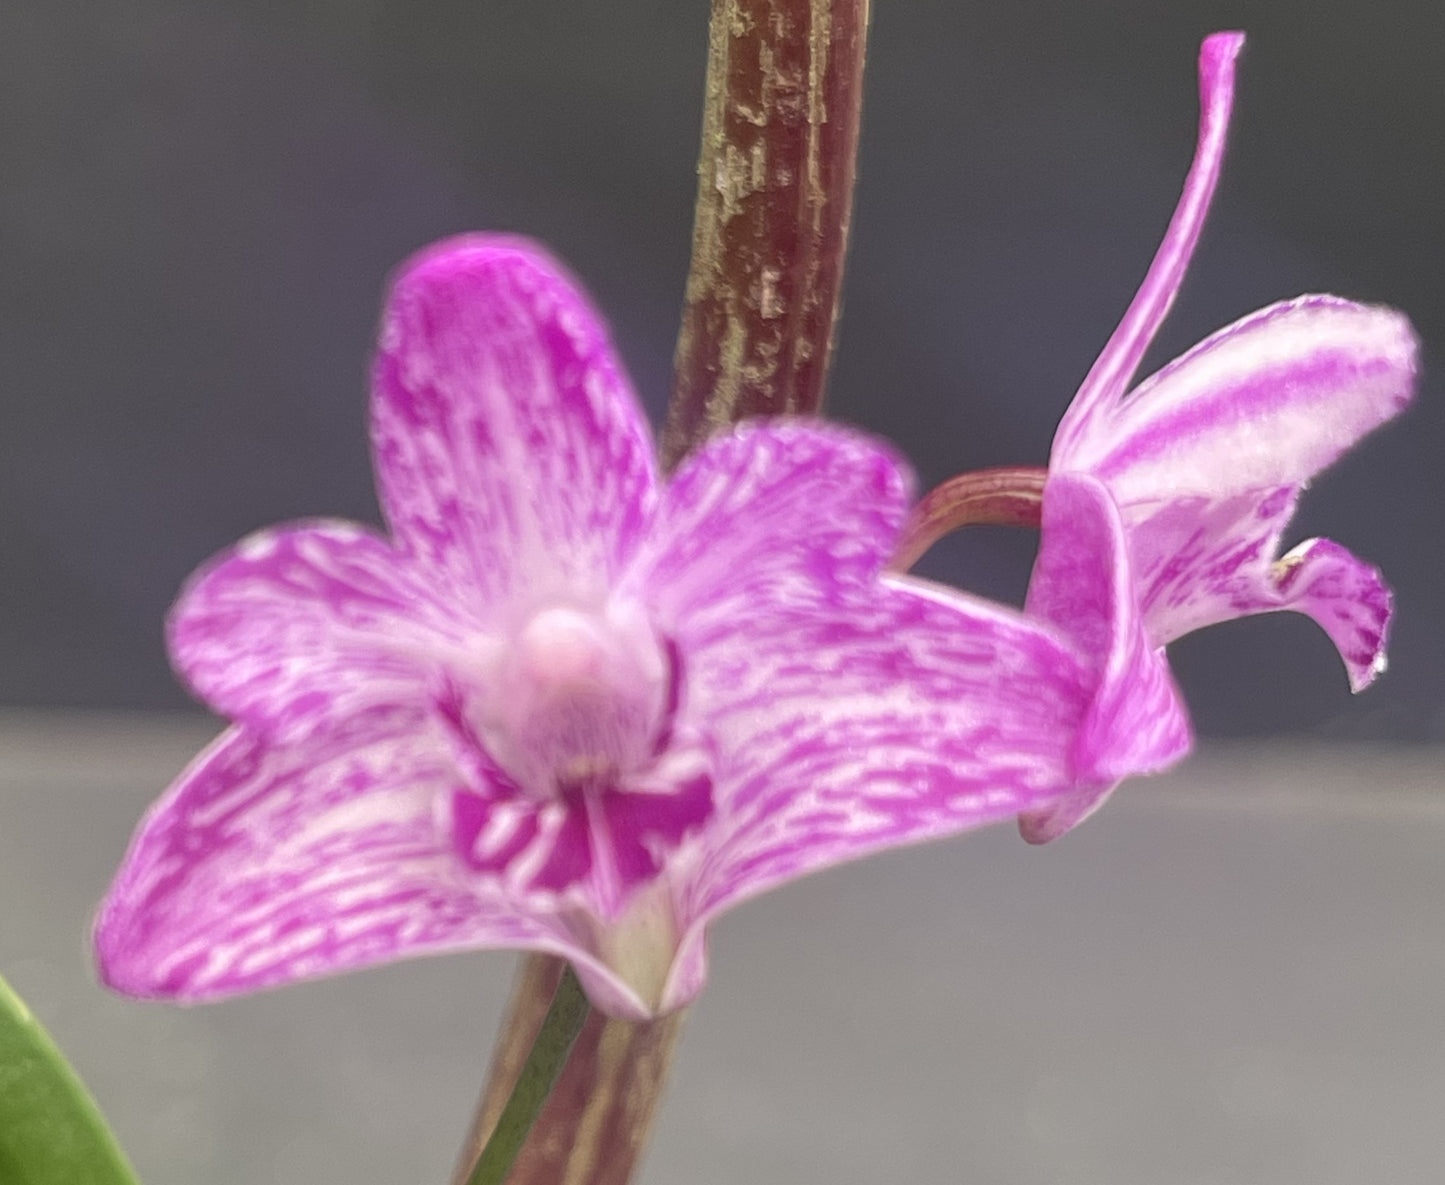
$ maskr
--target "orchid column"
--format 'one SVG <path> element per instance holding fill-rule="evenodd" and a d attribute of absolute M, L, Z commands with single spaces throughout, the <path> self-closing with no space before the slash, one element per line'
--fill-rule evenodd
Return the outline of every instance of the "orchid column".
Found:
<path fill-rule="evenodd" d="M 750 415 L 817 412 L 822 404 L 840 300 L 854 185 L 870 0 L 713 0 L 692 254 L 676 355 L 672 401 L 660 448 L 667 469 L 713 432 Z M 587 1020 L 508 1180 L 519 1185 L 565 1182 L 619 1185 L 629 1180 L 647 1139 L 683 1016 L 638 1023 L 593 1015 Z M 565 967 L 558 958 L 527 956 L 455 1181 L 464 1182 L 498 1120 L 541 1027 Z"/>

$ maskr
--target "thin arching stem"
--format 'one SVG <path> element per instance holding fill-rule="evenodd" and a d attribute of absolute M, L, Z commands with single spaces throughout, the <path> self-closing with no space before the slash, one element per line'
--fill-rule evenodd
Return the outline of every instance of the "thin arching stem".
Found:
<path fill-rule="evenodd" d="M 1028 467 L 989 469 L 966 473 L 947 480 L 929 492 L 912 510 L 890 566 L 895 571 L 906 572 L 939 540 L 954 531 L 969 525 L 996 525 L 1039 528 L 1047 469 Z"/>

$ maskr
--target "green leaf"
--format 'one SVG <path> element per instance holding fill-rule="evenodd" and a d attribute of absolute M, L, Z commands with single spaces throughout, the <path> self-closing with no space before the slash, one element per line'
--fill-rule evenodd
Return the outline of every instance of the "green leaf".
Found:
<path fill-rule="evenodd" d="M 0 977 L 0 1181 L 7 1185 L 136 1185 L 138 1181 L 88 1091 L 26 1005 Z"/>

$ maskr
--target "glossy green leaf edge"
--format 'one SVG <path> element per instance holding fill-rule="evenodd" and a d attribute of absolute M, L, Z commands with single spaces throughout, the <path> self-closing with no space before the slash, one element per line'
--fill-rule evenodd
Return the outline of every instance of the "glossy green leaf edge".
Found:
<path fill-rule="evenodd" d="M 24 1002 L 0 976 L 0 1181 L 7 1185 L 138 1185 L 138 1181 L 90 1093 Z"/>

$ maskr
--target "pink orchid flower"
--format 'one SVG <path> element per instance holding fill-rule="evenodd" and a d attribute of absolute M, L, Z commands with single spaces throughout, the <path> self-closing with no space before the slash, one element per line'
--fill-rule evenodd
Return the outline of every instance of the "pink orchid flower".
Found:
<path fill-rule="evenodd" d="M 1158 689 L 1131 679 L 1144 644 L 1131 593 L 1099 548 L 1069 562 L 1084 606 L 1070 630 L 906 577 L 882 575 L 908 509 L 909 481 L 885 446 L 849 431 L 799 419 L 749 423 L 706 444 L 664 485 L 657 476 L 651 434 L 595 312 L 557 265 L 527 242 L 478 236 L 438 244 L 402 269 L 383 315 L 372 405 L 373 452 L 389 537 L 346 522 L 305 522 L 256 534 L 199 570 L 168 621 L 172 659 L 198 696 L 234 722 L 146 816 L 100 913 L 95 940 L 105 982 L 126 993 L 197 1001 L 415 955 L 497 946 L 549 952 L 571 959 L 595 1004 L 615 1015 L 645 1018 L 682 1006 L 703 984 L 707 922 L 747 898 L 818 868 L 1039 809 L 1079 782 L 1155 768 L 1181 753 L 1176 736 L 1156 745 L 1128 729 L 1075 738 L 1097 699 L 1147 717 Z M 1108 660 L 1082 650 L 1078 629 Z"/>
<path fill-rule="evenodd" d="M 1132 389 L 1128 386 L 1179 288 L 1220 174 L 1242 34 L 1222 33 L 1206 38 L 1200 53 L 1201 121 L 1196 155 L 1170 226 L 1139 291 L 1069 407 L 1055 436 L 1043 498 L 1041 556 L 1028 595 L 1028 610 L 1064 625 L 1079 615 L 1079 590 L 1063 579 L 1086 531 L 1108 526 L 1098 543 L 1113 555 L 1117 582 L 1132 589 L 1151 652 L 1137 659 L 1163 689 L 1171 683 L 1162 647 L 1196 628 L 1250 614 L 1289 609 L 1312 617 L 1335 643 L 1357 692 L 1383 670 L 1391 596 L 1378 571 L 1333 542 L 1314 538 L 1279 556 L 1281 539 L 1305 484 L 1361 438 L 1403 410 L 1413 396 L 1417 347 L 1409 322 L 1399 312 L 1317 294 L 1266 307 L 1219 331 Z M 1104 778 L 1020 819 L 1025 838 L 1041 843 L 1063 834 L 1098 808 L 1116 783 Z M 1147 727 L 1188 729 L 1182 706 L 1161 689 L 1160 703 L 1173 699 L 1173 709 L 1150 718 Z"/>

